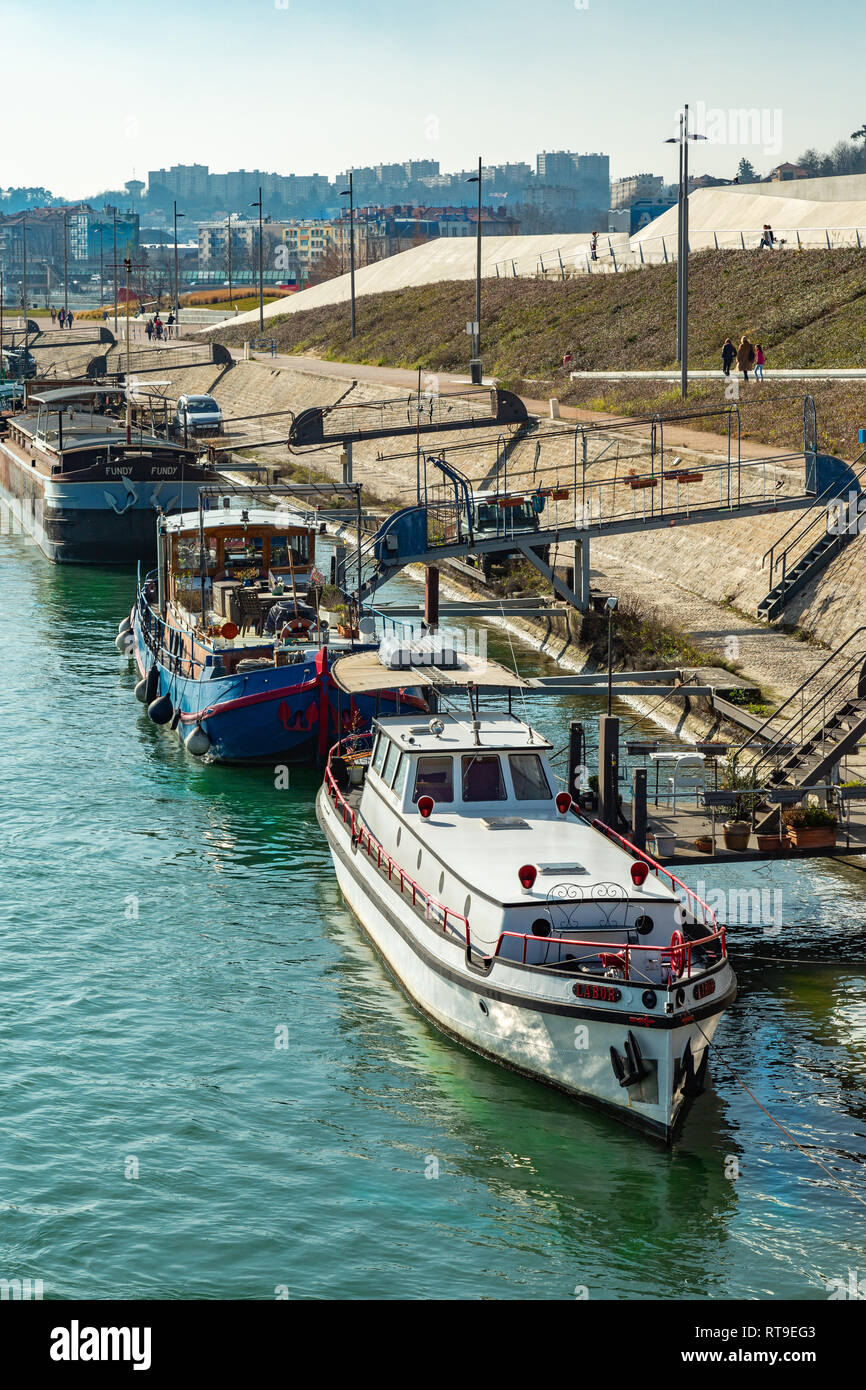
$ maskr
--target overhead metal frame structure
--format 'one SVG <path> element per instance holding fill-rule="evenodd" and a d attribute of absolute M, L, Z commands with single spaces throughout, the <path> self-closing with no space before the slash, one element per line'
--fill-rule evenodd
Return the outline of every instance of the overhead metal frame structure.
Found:
<path fill-rule="evenodd" d="M 525 404 L 519 396 L 500 388 L 471 388 L 452 393 L 413 391 L 379 401 L 346 402 L 344 398 L 330 406 L 308 408 L 295 416 L 290 428 L 288 446 L 290 450 L 327 445 L 341 445 L 399 436 L 436 433 L 526 424 L 529 419 Z"/>

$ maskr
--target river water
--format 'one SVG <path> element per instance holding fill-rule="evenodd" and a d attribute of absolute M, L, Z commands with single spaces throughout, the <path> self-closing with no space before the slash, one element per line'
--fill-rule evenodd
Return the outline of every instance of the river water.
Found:
<path fill-rule="evenodd" d="M 866 876 L 822 861 L 695 871 L 688 880 L 725 893 L 744 915 L 737 889 L 764 889 L 764 911 L 730 930 L 741 994 L 719 1029 L 714 1079 L 672 1151 L 461 1049 L 431 1028 L 405 1000 L 342 905 L 314 812 L 316 774 L 293 770 L 287 791 L 267 771 L 202 766 L 148 720 L 133 695 L 134 673 L 112 644 L 134 594 L 131 575 L 51 566 L 24 537 L 0 535 L 3 816 L 3 940 L 0 1278 L 42 1278 L 47 1298 L 641 1298 L 826 1298 L 829 1280 L 865 1277 L 866 1121 Z M 570 717 L 594 714 L 594 701 L 536 696 L 528 713 L 560 746 Z M 523 674 L 553 669 L 539 654 L 514 646 Z M 511 661 L 509 639 L 491 629 L 490 654 Z M 757 1100 L 793 1133 L 804 1152 L 766 1118 Z M 653 727 L 624 706 L 618 712 L 644 734 Z M 389 586 L 395 597 L 418 591 L 406 579 Z"/>

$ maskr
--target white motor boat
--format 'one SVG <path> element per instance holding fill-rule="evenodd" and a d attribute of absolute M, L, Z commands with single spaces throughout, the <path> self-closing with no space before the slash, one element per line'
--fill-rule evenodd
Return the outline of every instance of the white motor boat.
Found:
<path fill-rule="evenodd" d="M 481 714 L 473 703 L 469 672 L 471 715 L 380 717 L 371 734 L 342 741 L 332 751 L 316 806 L 344 898 L 396 979 L 419 1009 L 448 1035 L 493 1060 L 603 1108 L 668 1143 L 705 1080 L 710 1043 L 723 1012 L 736 998 L 736 980 L 727 956 L 724 931 L 707 905 L 656 862 L 613 831 L 578 814 L 567 791 L 556 792 L 548 741 L 513 713 Z M 370 664 L 370 656 L 344 657 L 334 668 L 337 681 L 345 680 L 354 663 Z"/>

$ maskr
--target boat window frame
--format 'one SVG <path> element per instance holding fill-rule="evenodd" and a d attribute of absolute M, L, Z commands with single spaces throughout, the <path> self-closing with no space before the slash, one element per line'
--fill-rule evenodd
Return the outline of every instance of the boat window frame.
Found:
<path fill-rule="evenodd" d="M 391 740 L 380 728 L 377 732 L 376 739 L 371 757 L 371 768 L 377 775 L 381 775 L 381 769 L 384 764 L 386 753 L 386 746 Z M 381 750 L 381 761 L 377 763 L 377 758 Z"/>
<path fill-rule="evenodd" d="M 542 755 L 537 751 L 525 749 L 507 751 L 508 768 L 513 794 L 515 801 L 527 802 L 532 801 L 551 801 L 554 795 Z M 512 761 L 516 758 L 533 758 L 537 763 L 547 789 L 546 796 L 531 796 L 521 795 L 518 791 Z"/>
<path fill-rule="evenodd" d="M 393 739 L 388 738 L 388 747 L 382 768 L 379 774 L 386 787 L 390 789 L 399 762 L 399 758 L 401 750 L 397 744 Z M 396 760 L 389 770 L 389 757 L 391 757 L 392 753 L 396 755 Z"/>
<path fill-rule="evenodd" d="M 463 804 L 472 805 L 508 801 L 509 795 L 502 762 L 501 753 L 488 748 L 481 751 L 476 751 L 461 754 L 460 780 L 461 784 L 461 797 Z M 471 770 L 472 764 L 483 760 L 495 760 L 497 764 L 499 773 L 499 783 L 502 794 L 498 796 L 470 797 L 466 796 L 466 780 L 467 772 Z M 469 761 L 470 767 L 465 766 Z"/>
<path fill-rule="evenodd" d="M 430 795 L 435 804 L 453 805 L 456 799 L 455 794 L 454 759 L 450 753 L 436 753 L 419 754 L 416 759 L 415 775 L 412 793 L 412 804 L 416 805 L 421 796 Z M 430 790 L 423 787 L 419 788 L 419 780 L 422 770 L 422 765 L 426 762 L 434 762 L 447 763 L 450 773 L 448 785 L 449 796 L 445 797 L 439 797 Z"/>
<path fill-rule="evenodd" d="M 408 772 L 411 759 L 409 754 L 401 749 L 394 776 L 389 788 L 398 799 L 402 798 L 405 788 L 408 776 Z"/>

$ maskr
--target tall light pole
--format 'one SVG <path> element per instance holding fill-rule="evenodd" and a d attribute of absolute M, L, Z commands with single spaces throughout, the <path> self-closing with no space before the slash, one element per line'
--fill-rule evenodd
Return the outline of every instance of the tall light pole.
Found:
<path fill-rule="evenodd" d="M 98 226 L 100 245 L 100 309 L 104 308 L 103 266 L 103 234 L 104 230 L 102 222 Z"/>
<path fill-rule="evenodd" d="M 229 212 L 228 217 L 227 250 L 228 285 L 229 289 L 229 307 L 231 310 L 232 304 L 232 230 L 231 221 L 233 213 Z"/>
<path fill-rule="evenodd" d="M 482 194 L 482 160 L 479 155 L 478 164 L 478 173 L 466 182 L 478 184 L 476 245 L 475 317 L 472 337 L 473 347 L 473 359 L 470 366 L 472 384 L 481 384 L 482 375 L 481 366 L 481 256 Z"/>
<path fill-rule="evenodd" d="M 126 293 L 125 306 L 126 360 L 125 382 L 126 388 L 126 440 L 127 444 L 131 443 L 131 382 L 130 359 L 130 333 L 129 310 L 131 261 L 129 244 L 127 240 L 127 253 L 124 260 Z"/>
<path fill-rule="evenodd" d="M 118 296 L 118 277 L 117 254 L 117 209 L 112 207 L 113 231 L 113 279 L 114 301 L 114 329 L 116 337 L 118 326 L 117 304 Z"/>
<path fill-rule="evenodd" d="M 355 247 L 354 224 L 353 177 L 353 172 L 349 170 L 349 187 L 341 192 L 340 196 L 349 196 L 350 251 L 350 335 L 352 339 L 356 336 L 356 310 L 355 287 Z"/>
<path fill-rule="evenodd" d="M 24 318 L 24 348 L 25 382 L 29 347 L 28 334 L 27 297 L 27 255 L 26 232 L 26 211 L 22 211 L 22 218 L 22 303 Z"/>
<path fill-rule="evenodd" d="M 179 287 L 178 254 L 177 223 L 179 217 L 183 218 L 186 215 L 177 211 L 176 199 L 173 203 L 174 245 L 174 310 L 176 323 L 179 316 Z"/>
<path fill-rule="evenodd" d="M 262 197 L 262 189 L 260 186 L 258 200 L 252 202 L 249 206 L 258 208 L 259 232 L 259 310 L 260 332 L 264 333 L 263 296 L 263 220 Z"/>
<path fill-rule="evenodd" d="M 678 202 L 677 303 L 679 361 L 681 366 L 681 398 L 686 399 L 688 391 L 688 268 L 689 246 L 688 175 L 688 141 L 706 140 L 706 135 L 690 134 L 688 127 L 688 105 L 686 104 L 680 116 L 680 131 L 678 137 L 670 137 L 665 143 L 677 143 L 680 148 L 680 170 Z"/>
<path fill-rule="evenodd" d="M 68 211 L 64 207 L 63 212 L 64 246 L 64 310 L 68 314 L 69 305 L 68 288 Z"/>

